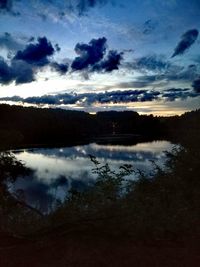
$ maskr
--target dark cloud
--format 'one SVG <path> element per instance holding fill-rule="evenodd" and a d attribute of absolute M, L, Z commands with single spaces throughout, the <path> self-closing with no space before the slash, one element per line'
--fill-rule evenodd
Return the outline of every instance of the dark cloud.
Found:
<path fill-rule="evenodd" d="M 25 62 L 21 61 L 17 61 L 13 60 L 10 65 L 2 58 L 0 56 L 0 84 L 5 85 L 9 84 L 14 81 L 15 81 L 16 84 L 28 83 L 33 81 L 35 80 L 34 73 L 34 72 L 30 65 Z"/>
<path fill-rule="evenodd" d="M 154 95 L 156 96 L 160 93 L 153 91 L 152 92 L 145 90 L 127 90 L 123 91 L 115 91 L 99 93 L 94 93 L 72 94 L 67 94 L 50 95 L 46 95 L 39 97 L 29 97 L 25 99 L 21 98 L 21 99 L 17 96 L 12 97 L 8 98 L 1 98 L 0 100 L 21 101 L 28 103 L 35 104 L 49 104 L 53 105 L 66 104 L 74 104 L 81 103 L 84 105 L 90 105 L 98 102 L 103 104 L 108 103 L 119 103 L 130 102 L 145 101 L 145 99 L 149 97 L 147 96 Z"/>
<path fill-rule="evenodd" d="M 200 76 L 198 79 L 194 80 L 192 86 L 194 90 L 194 92 L 199 93 L 200 93 Z"/>
<path fill-rule="evenodd" d="M 11 11 L 12 7 L 12 0 L 0 0 L 0 10 L 4 11 L 8 11 L 6 12 Z"/>
<path fill-rule="evenodd" d="M 189 97 L 195 97 L 199 96 L 190 89 L 188 88 L 172 88 L 164 90 L 162 96 L 165 100 L 170 101 L 175 101 L 177 99 L 184 100 L 188 98 Z"/>
<path fill-rule="evenodd" d="M 169 67 L 165 67 L 167 68 L 161 72 L 157 71 L 153 72 L 152 70 L 153 74 L 148 74 L 148 72 L 144 70 L 145 75 L 139 76 L 135 81 L 131 82 L 133 85 L 133 87 L 142 88 L 162 83 L 165 84 L 169 82 L 186 82 L 190 83 L 194 80 L 199 76 L 199 70 L 197 66 L 195 65 L 190 65 L 185 67 L 174 65 L 170 65 Z M 148 69 L 149 68 L 153 69 L 154 67 L 150 65 L 149 65 Z M 145 63 L 144 67 L 144 69 L 146 65 Z"/>
<path fill-rule="evenodd" d="M 150 94 L 154 94 L 155 92 L 151 91 L 153 92 L 142 90 L 126 90 L 124 91 L 113 91 L 101 93 L 93 94 L 88 94 L 85 99 L 84 101 L 88 104 L 91 104 L 97 102 L 102 104 L 111 103 L 123 103 L 145 101 L 146 96 Z"/>
<path fill-rule="evenodd" d="M 35 81 L 35 73 L 31 66 L 25 62 L 21 61 L 17 61 L 13 60 L 11 66 L 13 74 L 15 78 L 15 83 L 16 85 L 25 83 L 29 83 L 33 81 Z"/>
<path fill-rule="evenodd" d="M 67 63 L 63 64 L 65 63 L 62 63 L 52 62 L 50 65 L 52 69 L 56 71 L 61 75 L 63 75 L 67 73 L 68 69 L 68 67 L 69 67 Z"/>
<path fill-rule="evenodd" d="M 197 66 L 195 65 L 190 65 L 178 70 L 174 69 L 173 71 L 173 69 L 168 73 L 166 73 L 167 77 L 168 80 L 177 81 L 175 80 L 186 81 L 191 82 L 193 80 L 198 76 L 199 70 Z"/>
<path fill-rule="evenodd" d="M 30 64 L 36 65 L 39 66 L 44 66 L 48 64 L 50 62 L 49 61 L 48 57 L 53 55 L 55 52 L 55 50 L 50 41 L 48 41 L 46 37 L 42 37 L 37 39 L 38 42 L 33 44 L 33 43 L 27 45 L 24 50 L 20 51 L 18 51 L 14 59 L 17 60 L 22 60 Z"/>
<path fill-rule="evenodd" d="M 72 104 L 76 104 L 80 106 L 90 106 L 96 103 L 104 104 L 113 103 L 123 103 L 138 102 L 142 102 L 160 100 L 168 101 L 183 100 L 189 97 L 198 97 L 199 94 L 188 88 L 169 88 L 171 89 L 166 89 L 162 91 L 150 90 L 135 90 L 113 91 L 98 93 L 69 94 L 65 93 L 66 94 L 50 95 L 44 95 L 40 97 L 29 97 L 24 99 L 17 96 L 0 98 L 1 101 L 8 101 L 21 102 L 38 105 L 42 104 L 46 104 L 58 106 L 62 104 L 67 105 Z"/>
<path fill-rule="evenodd" d="M 71 65 L 71 68 L 74 70 L 82 70 L 94 65 L 100 61 L 103 57 L 106 51 L 106 43 L 107 39 L 104 37 L 97 39 L 92 39 L 89 43 L 89 44 L 78 43 L 75 47 L 75 51 L 79 56 L 75 58 Z"/>
<path fill-rule="evenodd" d="M 118 52 L 114 50 L 110 50 L 108 54 L 106 59 L 101 61 L 98 65 L 97 63 L 93 68 L 93 71 L 99 71 L 110 72 L 118 69 L 122 59 L 123 59 L 123 53 L 118 53 Z"/>
<path fill-rule="evenodd" d="M 31 82 L 35 80 L 34 76 L 37 71 L 42 67 L 49 65 L 53 71 L 55 71 L 62 75 L 66 74 L 68 70 L 68 63 L 59 63 L 55 61 L 51 62 L 49 58 L 51 56 L 56 52 L 60 51 L 60 47 L 57 43 L 54 48 L 50 41 L 46 37 L 38 38 L 36 43 L 32 43 L 36 39 L 33 37 L 26 39 L 27 44 L 26 46 L 19 42 L 7 32 L 0 36 L 0 48 L 6 48 L 9 52 L 8 57 L 10 60 L 9 65 L 2 57 L 0 60 L 0 72 L 1 78 L 0 83 L 4 84 L 8 84 L 13 81 L 17 84 Z M 12 51 L 17 51 L 13 59 Z M 21 48 L 22 50 L 18 50 Z"/>
<path fill-rule="evenodd" d="M 160 92 L 151 90 L 152 91 L 148 91 L 143 94 L 139 100 L 140 102 L 153 101 L 158 99 L 161 94 Z"/>
<path fill-rule="evenodd" d="M 0 83 L 4 85 L 8 84 L 14 81 L 16 84 L 20 84 L 35 81 L 35 75 L 42 67 L 46 66 L 50 66 L 52 70 L 57 72 L 61 75 L 65 75 L 68 70 L 68 63 L 59 63 L 55 61 L 51 62 L 49 58 L 51 56 L 60 49 L 58 44 L 55 45 L 55 50 L 50 41 L 48 41 L 46 37 L 38 38 L 36 43 L 32 43 L 34 40 L 33 36 L 27 40 L 28 44 L 26 46 L 22 44 L 17 41 L 8 33 L 4 33 L 0 38 L 0 48 L 5 47 L 10 53 L 8 57 L 10 62 L 5 61 L 1 56 L 0 61 Z M 14 57 L 12 59 L 12 50 L 17 51 Z M 18 50 L 20 47 L 25 48 L 22 50 Z"/>
<path fill-rule="evenodd" d="M 161 83 L 166 83 L 174 81 L 178 81 L 191 83 L 194 80 L 199 76 L 199 64 L 191 64 L 187 66 L 183 66 L 174 64 L 166 59 L 164 55 L 152 54 L 154 55 L 149 55 L 141 57 L 135 59 L 131 62 L 126 62 L 124 65 L 125 69 L 130 71 L 135 70 L 143 75 L 141 75 L 132 83 L 139 88 L 140 88 Z"/>
<path fill-rule="evenodd" d="M 78 43 L 75 48 L 76 53 L 80 56 L 75 58 L 71 65 L 72 70 L 77 71 L 87 71 L 87 76 L 89 72 L 111 72 L 118 69 L 122 59 L 123 59 L 123 52 L 118 52 L 115 50 L 109 50 L 106 56 L 106 52 L 107 44 L 106 46 L 107 39 L 104 37 L 101 38 L 97 39 L 93 39 L 88 43 L 90 44 L 82 44 Z"/>
<path fill-rule="evenodd" d="M 58 98 L 54 95 L 46 95 L 42 97 L 29 97 L 25 99 L 21 99 L 21 101 L 32 104 L 46 104 L 55 105 L 59 104 L 59 100 L 61 100 L 60 104 L 62 101 L 63 103 L 62 98 L 60 99 Z M 65 98 L 68 99 L 68 97 L 66 94 Z M 67 103 L 70 104 L 70 101 Z M 11 101 L 15 101 L 14 99 Z M 71 102 L 74 103 L 74 102 L 75 101 Z"/>
<path fill-rule="evenodd" d="M 172 65 L 169 61 L 165 60 L 164 56 L 163 55 L 159 55 L 153 54 L 154 55 L 149 55 L 141 57 L 136 59 L 131 63 L 127 64 L 128 68 L 136 70 L 143 72 L 150 71 L 158 72 L 165 71 L 171 67 Z"/>
<path fill-rule="evenodd" d="M 13 77 L 10 66 L 4 61 L 4 59 L 0 57 L 0 83 L 3 84 L 9 84 L 12 80 L 13 82 Z"/>
<path fill-rule="evenodd" d="M 17 12 L 13 10 L 13 2 L 15 1 L 11 0 L 0 0 L 0 14 L 9 14 L 15 16 L 19 16 L 20 14 L 20 12 Z M 17 0 L 19 1 L 21 0 Z"/>
<path fill-rule="evenodd" d="M 176 47 L 172 56 L 173 57 L 177 56 L 178 55 L 182 55 L 185 51 L 189 49 L 196 40 L 198 36 L 198 32 L 199 33 L 197 29 L 192 29 L 190 30 L 189 30 L 182 35 L 181 40 Z"/>

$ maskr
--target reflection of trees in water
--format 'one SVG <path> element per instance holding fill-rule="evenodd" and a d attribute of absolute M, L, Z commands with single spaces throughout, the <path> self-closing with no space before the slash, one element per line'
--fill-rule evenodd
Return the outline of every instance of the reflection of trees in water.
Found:
<path fill-rule="evenodd" d="M 16 156 L 26 161 L 33 155 L 32 163 L 39 155 L 40 160 L 36 159 L 41 163 L 43 158 L 45 164 L 44 169 L 37 170 L 37 165 L 28 165 L 35 169 L 35 172 L 25 178 L 21 177 L 17 177 L 10 188 L 10 192 L 19 198 L 24 200 L 28 204 L 45 214 L 49 213 L 56 209 L 58 203 L 62 203 L 68 195 L 70 190 L 75 190 L 82 191 L 86 190 L 95 183 L 96 176 L 98 175 L 91 172 L 92 164 L 89 158 L 89 151 L 93 155 L 94 151 L 97 160 L 104 164 L 107 162 L 114 172 L 118 170 L 119 166 L 129 162 L 134 165 L 135 168 L 139 168 L 147 173 L 151 172 L 152 166 L 150 160 L 159 161 L 162 163 L 166 158 L 164 153 L 160 153 L 160 149 L 154 153 L 149 152 L 151 146 L 159 148 L 161 146 L 163 149 L 163 142 L 156 142 L 146 144 L 148 152 L 143 149 L 141 152 L 138 146 L 136 152 L 130 147 L 127 152 L 127 147 L 122 146 L 118 147 L 101 146 L 93 144 L 69 148 L 55 149 L 28 149 L 25 153 L 26 157 L 23 157 L 23 153 L 21 150 L 22 156 L 21 158 L 18 150 Z M 83 160 L 80 155 L 84 156 L 84 163 L 79 164 L 79 160 Z M 169 147 L 172 145 L 168 142 L 164 142 L 165 146 Z M 61 161 L 62 165 L 58 165 L 57 157 Z M 136 179 L 137 174 L 132 175 L 132 179 Z"/>
<path fill-rule="evenodd" d="M 49 180 L 38 178 L 37 176 L 37 172 L 35 172 L 31 175 L 25 177 L 18 177 L 10 186 L 10 190 L 11 194 L 19 196 L 23 195 L 26 202 L 33 207 L 45 214 L 50 213 L 54 211 L 58 204 L 63 202 L 67 196 L 69 191 L 73 189 L 82 191 L 87 189 L 91 185 L 94 183 L 94 179 L 92 179 L 89 172 L 85 171 L 79 172 L 77 170 L 77 173 L 71 172 L 66 175 L 60 174 L 62 175 L 50 176 L 53 174 L 49 174 Z"/>
<path fill-rule="evenodd" d="M 120 171 L 127 171 L 125 167 L 120 168 L 119 172 L 111 169 L 109 165 L 105 164 L 99 164 L 98 159 L 92 158 L 95 165 L 94 171 L 98 176 L 96 182 L 86 190 L 81 191 L 82 183 L 72 180 L 75 189 L 71 191 L 63 203 L 58 203 L 57 209 L 50 214 L 43 215 L 36 209 L 25 203 L 26 196 L 22 190 L 15 191 L 16 194 L 11 194 L 8 187 L 22 177 L 26 177 L 26 179 L 34 179 L 34 173 L 29 169 L 24 166 L 22 162 L 17 161 L 13 154 L 5 152 L 0 152 L 0 230 L 25 233 L 29 233 L 37 230 L 46 228 L 55 230 L 58 226 L 66 232 L 67 226 L 76 224 L 77 229 L 84 221 L 88 225 L 87 232 L 93 227 L 102 233 L 117 235 L 118 234 L 142 238 L 152 238 L 161 239 L 163 238 L 174 239 L 186 237 L 193 238 L 199 237 L 200 229 L 199 225 L 200 217 L 200 198 L 199 194 L 200 190 L 200 170 L 199 166 L 200 158 L 199 119 L 191 120 L 193 115 L 188 114 L 181 118 L 185 130 L 181 132 L 177 124 L 178 118 L 171 118 L 170 129 L 174 131 L 185 148 L 168 154 L 167 169 L 163 170 L 158 167 L 156 173 L 149 180 L 149 176 L 139 171 L 139 179 L 130 181 L 124 192 L 123 182 L 125 178 Z M 69 188 L 69 178 L 64 176 L 52 181 L 52 189 L 56 195 L 57 189 L 63 185 Z M 42 183 L 40 186 L 41 191 L 49 192 L 46 186 Z M 36 191 L 34 191 L 35 197 L 39 197 Z"/>
<path fill-rule="evenodd" d="M 33 230 L 48 227 L 56 227 L 61 225 L 64 232 L 68 225 L 72 225 L 77 222 L 77 227 L 83 222 L 89 222 L 100 231 L 104 233 L 120 234 L 143 238 L 175 238 L 180 238 L 184 236 L 196 235 L 199 230 L 199 217 L 200 199 L 199 195 L 200 187 L 200 167 L 199 169 L 200 152 L 197 146 L 197 139 L 194 138 L 189 140 L 185 149 L 180 148 L 169 153 L 165 171 L 155 164 L 156 172 L 149 180 L 149 176 L 137 170 L 132 170 L 131 165 L 123 165 L 117 171 L 112 169 L 108 164 L 101 164 L 96 157 L 90 156 L 91 160 L 95 164 L 93 170 L 97 176 L 96 182 L 89 186 L 86 190 L 82 190 L 83 185 L 81 181 L 76 180 L 72 182 L 73 186 L 63 203 L 57 203 L 57 209 L 54 209 L 51 214 L 40 216 L 34 209 L 30 209 L 25 205 L 18 206 L 20 199 L 14 199 L 6 190 L 4 182 L 8 179 L 10 170 L 13 171 L 12 179 L 16 179 L 20 175 L 27 175 L 26 169 L 22 163 L 17 163 L 15 158 L 11 155 L 1 154 L 1 174 L 2 172 L 1 187 L 5 193 L 1 195 L 0 211 L 1 213 L 1 228 L 22 231 L 30 231 L 30 228 L 24 228 L 25 224 Z M 65 176 L 60 176 L 57 181 L 52 180 L 52 187 L 56 191 L 58 187 L 65 185 L 69 190 L 69 182 Z M 139 176 L 137 180 L 131 181 L 126 177 L 136 171 Z M 19 192 L 21 197 L 23 203 L 23 192 Z"/>
<path fill-rule="evenodd" d="M 15 156 L 11 153 L 7 152 L 0 152 L 0 230 L 7 231 L 12 230 L 16 231 L 24 228 L 24 222 L 27 226 L 28 221 L 30 224 L 32 219 L 42 215 L 38 210 L 26 203 L 25 195 L 23 190 L 17 190 L 16 192 L 10 193 L 9 188 L 19 177 L 25 177 L 33 175 L 33 171 L 25 166 L 21 161 L 16 160 Z"/>
<path fill-rule="evenodd" d="M 196 142 L 200 138 L 189 140 L 186 148 L 175 149 L 169 153 L 165 171 L 155 164 L 156 172 L 152 178 L 139 171 L 139 178 L 135 181 L 127 181 L 124 191 L 124 171 L 129 174 L 136 170 L 129 169 L 130 165 L 121 166 L 118 172 L 112 170 L 107 164 L 103 165 L 94 157 L 92 159 L 95 164 L 94 170 L 98 176 L 95 185 L 85 192 L 73 191 L 71 195 L 65 203 L 53 215 L 55 220 L 64 221 L 88 221 L 101 232 L 109 234 L 126 236 L 129 237 L 149 239 L 153 238 L 160 239 L 166 238 L 170 240 L 182 239 L 190 237 L 195 238 L 199 236 L 200 204 L 200 198 L 199 194 L 200 190 L 200 170 L 199 166 L 200 158 L 200 153 Z"/>
<path fill-rule="evenodd" d="M 6 182 L 14 182 L 19 176 L 24 175 L 30 174 L 30 169 L 26 168 L 23 163 L 17 160 L 16 159 L 14 155 L 8 152 L 0 152 L 0 184 L 2 193 L 5 194 L 7 193 L 7 189 Z"/>
<path fill-rule="evenodd" d="M 143 143 L 142 152 L 139 145 L 136 149 L 122 146 L 101 146 L 93 144 L 69 148 L 61 148 L 57 149 L 53 148 L 49 149 L 37 149 L 29 150 L 29 149 L 21 154 L 17 153 L 16 156 L 24 160 L 30 166 L 36 170 L 33 176 L 26 177 L 26 179 L 20 179 L 19 177 L 15 183 L 15 188 L 24 190 L 27 202 L 42 211 L 45 212 L 52 209 L 56 200 L 63 201 L 67 195 L 69 190 L 73 189 L 84 190 L 89 186 L 93 184 L 97 176 L 91 172 L 92 164 L 89 158 L 89 155 L 95 155 L 97 160 L 99 160 L 102 164 L 108 162 L 110 167 L 117 171 L 119 166 L 128 163 L 134 164 L 134 168 L 139 168 L 147 173 L 152 172 L 152 165 L 150 161 L 154 161 L 161 165 L 166 159 L 165 153 L 161 152 L 164 147 L 170 149 L 172 145 L 168 142 L 164 141 L 157 141 L 159 142 L 147 143 Z M 149 151 L 152 146 L 154 148 L 153 152 Z M 40 168 L 38 169 L 37 161 L 40 164 Z"/>
<path fill-rule="evenodd" d="M 161 154 L 162 150 L 171 149 L 171 143 L 166 141 L 155 141 L 157 142 L 140 143 L 139 145 L 146 144 L 146 151 L 142 146 L 141 151 L 139 148 L 135 149 L 133 148 L 137 147 L 132 145 L 126 146 L 120 146 L 98 145 L 93 143 L 88 145 L 71 147 L 43 149 L 39 148 L 40 149 L 27 149 L 26 152 L 33 154 L 39 154 L 51 158 L 67 159 L 74 160 L 79 159 L 77 158 L 87 159 L 89 154 L 93 155 L 101 160 L 111 159 L 112 160 L 120 160 L 129 161 L 133 160 L 142 161 L 144 158 L 154 160 L 156 159 L 157 155 Z M 14 151 L 15 155 L 19 154 L 23 151 Z M 155 144 L 158 144 L 155 149 Z"/>

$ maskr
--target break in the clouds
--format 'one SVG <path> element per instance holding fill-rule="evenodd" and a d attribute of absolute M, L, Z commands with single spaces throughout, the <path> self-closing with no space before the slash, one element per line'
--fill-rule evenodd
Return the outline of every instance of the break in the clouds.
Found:
<path fill-rule="evenodd" d="M 172 57 L 176 57 L 175 56 L 184 54 L 186 50 L 187 50 L 193 45 L 197 38 L 199 33 L 197 29 L 193 29 L 189 30 L 182 35 L 181 40 L 176 47 L 172 56 Z"/>

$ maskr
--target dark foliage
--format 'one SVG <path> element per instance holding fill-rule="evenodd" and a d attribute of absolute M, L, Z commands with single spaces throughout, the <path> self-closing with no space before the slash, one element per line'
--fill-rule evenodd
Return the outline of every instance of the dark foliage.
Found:
<path fill-rule="evenodd" d="M 115 137 L 119 136 L 122 134 L 132 134 L 132 142 L 135 142 L 134 137 L 147 138 L 156 138 L 163 137 L 166 131 L 166 123 L 159 118 L 145 115 L 140 115 L 136 112 L 128 111 L 120 112 L 100 112 L 95 115 L 91 115 L 87 113 L 78 111 L 69 111 L 58 109 L 27 108 L 18 106 L 10 106 L 5 104 L 0 106 L 0 147 L 5 147 L 38 145 L 73 144 L 78 142 L 81 143 L 86 143 L 94 139 L 96 140 L 103 135 Z"/>
<path fill-rule="evenodd" d="M 39 234 L 45 230 L 47 234 L 52 231 L 64 232 L 68 229 L 69 225 L 76 225 L 78 230 L 82 222 L 88 222 L 92 229 L 106 235 L 118 237 L 122 236 L 126 238 L 156 240 L 170 240 L 197 239 L 200 235 L 199 221 L 200 199 L 199 195 L 200 187 L 200 173 L 199 164 L 200 160 L 199 119 L 200 111 L 195 111 L 184 114 L 182 117 L 159 118 L 167 127 L 170 136 L 172 136 L 185 146 L 168 154 L 168 159 L 165 170 L 155 166 L 156 171 L 154 177 L 145 175 L 141 172 L 133 169 L 131 165 L 124 165 L 120 167 L 118 171 L 113 171 L 108 164 L 103 165 L 92 156 L 91 159 L 95 166 L 93 170 L 98 176 L 95 184 L 91 186 L 85 191 L 72 190 L 63 204 L 58 204 L 57 210 L 46 216 L 41 216 L 34 210 L 26 206 L 24 202 L 18 199 L 14 199 L 7 189 L 5 182 L 9 179 L 14 179 L 19 175 L 26 175 L 27 173 L 22 163 L 18 162 L 9 154 L 2 153 L 0 159 L 1 181 L 0 180 L 1 196 L 0 211 L 3 214 L 1 224 L 5 229 L 21 233 L 29 233 L 38 229 L 42 229 L 37 233 Z M 111 112 L 97 114 L 97 119 L 105 122 L 109 119 L 120 122 L 120 113 Z M 129 176 L 134 172 L 138 173 L 138 179 L 130 181 Z M 126 118 L 140 117 L 137 113 L 126 113 Z M 81 113 L 74 113 L 70 113 L 79 117 Z M 29 113 L 35 111 L 35 109 L 28 109 Z M 52 113 L 61 112 L 62 116 L 62 111 L 56 110 Z M 86 231 L 91 232 L 90 226 Z M 153 121 L 152 116 L 148 120 Z M 121 112 L 122 120 L 124 114 Z M 22 113 L 25 110 L 21 108 Z"/>
<path fill-rule="evenodd" d="M 19 231 L 25 231 L 25 227 L 30 229 L 28 225 L 31 227 L 31 222 L 36 218 L 38 222 L 38 216 L 40 216 L 39 212 L 27 204 L 24 198 L 23 192 L 18 192 L 18 194 L 13 194 L 9 189 L 10 185 L 19 177 L 24 177 L 32 175 L 33 171 L 25 166 L 22 162 L 17 160 L 12 153 L 8 152 L 0 152 L 0 232 L 11 232 L 16 233 Z"/>
<path fill-rule="evenodd" d="M 89 221 L 93 228 L 103 234 L 115 237 L 123 237 L 136 240 L 168 240 L 172 241 L 191 240 L 197 240 L 200 235 L 199 221 L 200 199 L 199 193 L 200 187 L 200 171 L 199 167 L 200 155 L 196 142 L 195 136 L 193 136 L 193 145 L 189 141 L 187 149 L 183 148 L 168 154 L 168 159 L 165 171 L 156 166 L 156 172 L 153 178 L 138 171 L 138 179 L 134 181 L 129 180 L 129 176 L 136 171 L 129 165 L 121 166 L 118 172 L 112 171 L 108 165 L 101 165 L 95 158 L 91 158 L 95 165 L 94 171 L 99 175 L 96 184 L 85 192 L 72 191 L 65 203 L 53 214 L 49 217 L 55 227 L 61 221 L 63 226 L 68 223 Z M 86 230 L 90 233 L 90 227 Z"/>

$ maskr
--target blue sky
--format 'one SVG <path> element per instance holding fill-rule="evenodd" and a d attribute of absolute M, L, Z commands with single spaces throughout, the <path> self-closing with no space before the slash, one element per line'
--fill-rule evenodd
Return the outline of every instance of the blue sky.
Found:
<path fill-rule="evenodd" d="M 200 98 L 200 41 L 199 37 L 200 21 L 200 2 L 196 0 L 170 0 L 166 1 L 156 0 L 133 1 L 111 0 L 15 0 L 0 0 L 0 98 L 1 102 L 50 107 L 57 107 L 95 112 L 101 110 L 134 110 L 140 113 L 160 115 L 169 115 L 180 114 L 186 111 L 199 108 Z"/>

